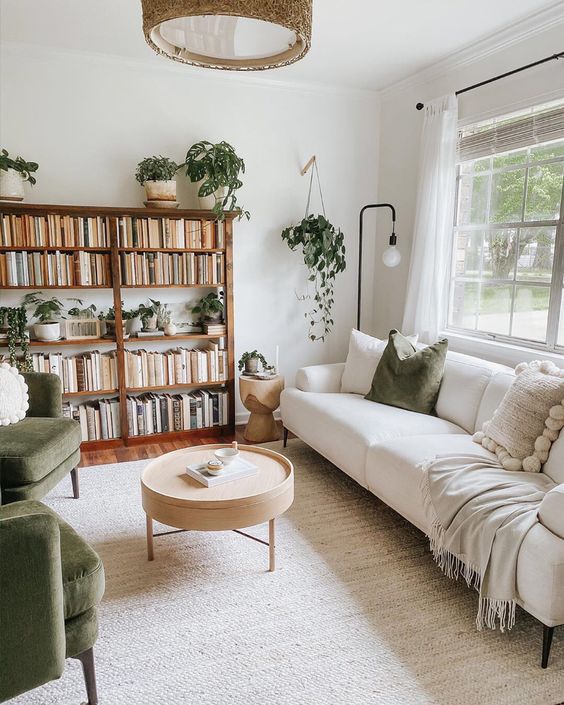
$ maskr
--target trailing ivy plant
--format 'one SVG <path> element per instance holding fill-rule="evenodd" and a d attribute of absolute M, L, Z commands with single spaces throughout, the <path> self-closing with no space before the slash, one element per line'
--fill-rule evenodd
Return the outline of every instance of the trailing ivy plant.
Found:
<path fill-rule="evenodd" d="M 192 145 L 187 153 L 185 162 L 186 174 L 192 183 L 203 181 L 198 190 L 198 196 L 203 198 L 215 194 L 218 189 L 226 188 L 226 193 L 222 198 L 218 198 L 212 210 L 222 221 L 225 217 L 225 211 L 235 211 L 241 219 L 244 215 L 249 220 L 250 214 L 237 205 L 236 191 L 243 185 L 239 175 L 245 173 L 245 165 L 243 159 L 239 157 L 232 146 L 225 141 L 215 144 L 204 140 Z"/>
<path fill-rule="evenodd" d="M 305 316 L 309 321 L 309 338 L 313 341 L 319 340 L 324 341 L 334 324 L 332 317 L 332 309 L 334 302 L 334 283 L 336 275 L 346 269 L 344 234 L 322 215 L 308 215 L 300 224 L 286 228 L 281 235 L 293 252 L 301 246 L 305 265 L 309 269 L 308 281 L 313 282 L 315 288 L 313 308 Z"/>
<path fill-rule="evenodd" d="M 137 181 L 142 185 L 147 181 L 171 181 L 181 165 L 176 164 L 173 160 L 162 156 L 154 156 L 143 159 L 137 166 L 135 176 Z"/>
<path fill-rule="evenodd" d="M 33 174 L 38 170 L 39 166 L 36 162 L 26 162 L 20 155 L 14 158 L 10 157 L 8 152 L 6 149 L 2 149 L 0 155 L 0 170 L 6 171 L 12 169 L 19 173 L 24 181 L 28 181 L 32 185 L 36 185 L 36 180 Z"/>
<path fill-rule="evenodd" d="M 0 307 L 0 326 L 7 325 L 7 344 L 10 364 L 17 367 L 21 371 L 27 371 L 31 370 L 31 359 L 29 351 L 29 338 L 27 330 L 27 315 L 25 306 L 21 305 L 18 307 L 8 307 L 4 306 Z M 22 356 L 20 360 L 17 356 L 18 346 Z"/>

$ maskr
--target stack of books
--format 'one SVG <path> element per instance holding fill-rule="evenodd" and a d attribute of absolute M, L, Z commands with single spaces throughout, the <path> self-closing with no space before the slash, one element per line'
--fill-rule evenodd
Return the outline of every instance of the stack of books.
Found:
<path fill-rule="evenodd" d="M 109 248 L 110 243 L 108 219 L 102 216 L 94 217 L 76 217 L 68 215 L 57 215 L 37 216 L 25 214 L 19 215 L 3 214 L 0 219 L 0 246 L 13 247 L 82 247 Z"/>
<path fill-rule="evenodd" d="M 63 416 L 76 420 L 80 423 L 83 441 L 105 440 L 119 438 L 121 434 L 120 425 L 119 401 L 116 397 L 111 399 L 103 399 L 91 402 L 76 404 L 69 402 L 63 402 Z"/>
<path fill-rule="evenodd" d="M 222 222 L 216 221 L 175 218 L 149 218 L 124 216 L 118 219 L 118 243 L 121 248 L 131 248 L 200 249 L 220 249 L 224 247 L 224 228 Z"/>
<path fill-rule="evenodd" d="M 201 390 L 189 393 L 179 394 L 161 394 L 149 393 L 138 396 L 127 396 L 128 422 L 128 432 L 130 436 L 141 436 L 164 432 L 206 428 L 216 426 L 223 426 L 228 424 L 228 394 L 226 390 Z"/>
<path fill-rule="evenodd" d="M 204 333 L 209 335 L 213 335 L 222 336 L 226 335 L 226 323 L 208 323 L 204 322 L 203 327 Z"/>
<path fill-rule="evenodd" d="M 120 252 L 120 262 L 122 283 L 126 285 L 196 285 L 217 285 L 223 283 L 224 255 L 219 253 L 205 254 L 200 255 L 192 252 L 176 253 L 151 252 L 147 253 L 132 253 Z"/>
<path fill-rule="evenodd" d="M 79 355 L 66 357 L 59 353 L 33 353 L 31 357 L 33 371 L 40 372 L 48 372 L 58 375 L 61 379 L 64 393 L 88 391 L 97 391 L 114 390 L 118 387 L 117 375 L 116 352 L 101 353 L 97 351 L 90 351 Z"/>
<path fill-rule="evenodd" d="M 53 252 L 8 252 L 0 255 L 0 285 L 13 286 L 109 286 L 111 281 L 110 266 L 110 259 L 108 254 L 80 251 L 73 253 L 63 253 L 59 251 Z"/>

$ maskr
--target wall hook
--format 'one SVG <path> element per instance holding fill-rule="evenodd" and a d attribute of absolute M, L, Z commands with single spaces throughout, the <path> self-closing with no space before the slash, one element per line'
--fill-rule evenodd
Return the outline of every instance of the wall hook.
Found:
<path fill-rule="evenodd" d="M 301 174 L 303 177 L 316 162 L 316 157 L 317 156 L 313 155 L 306 164 L 301 171 Z"/>

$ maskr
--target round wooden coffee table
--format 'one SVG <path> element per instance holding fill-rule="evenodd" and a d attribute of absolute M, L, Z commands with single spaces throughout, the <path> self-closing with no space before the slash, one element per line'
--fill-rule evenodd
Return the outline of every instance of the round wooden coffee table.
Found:
<path fill-rule="evenodd" d="M 147 544 L 148 560 L 154 560 L 154 545 L 153 520 L 177 529 L 205 531 L 220 531 L 231 530 L 269 546 L 269 571 L 275 571 L 275 519 L 286 511 L 292 504 L 294 495 L 294 476 L 292 463 L 280 453 L 254 446 L 240 445 L 241 457 L 259 468 L 258 473 L 250 477 L 238 479 L 210 488 L 205 487 L 187 475 L 185 469 L 187 465 L 206 461 L 212 457 L 215 449 L 230 446 L 225 444 L 215 444 L 192 447 L 171 452 L 151 461 L 145 468 L 141 477 L 142 505 L 146 515 Z M 269 521 L 269 542 L 264 541 L 239 530 Z"/>

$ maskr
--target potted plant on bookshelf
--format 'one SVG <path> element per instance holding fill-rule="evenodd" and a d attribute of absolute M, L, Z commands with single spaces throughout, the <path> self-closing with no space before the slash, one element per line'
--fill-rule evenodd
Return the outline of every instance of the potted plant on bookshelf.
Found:
<path fill-rule="evenodd" d="M 161 311 L 165 310 L 160 301 L 149 299 L 149 305 L 141 304 L 139 307 L 138 314 L 141 319 L 143 332 L 155 332 L 158 330 L 159 322 L 159 314 L 163 315 Z"/>
<path fill-rule="evenodd" d="M 225 211 L 235 211 L 240 218 L 244 216 L 249 220 L 250 214 L 237 205 L 236 191 L 243 185 L 239 176 L 245 172 L 244 160 L 237 155 L 234 148 L 228 143 L 224 141 L 216 144 L 204 140 L 196 143 L 189 148 L 185 160 L 186 174 L 192 183 L 198 183 L 198 194 L 201 209 L 212 210 L 221 221 L 225 218 Z"/>
<path fill-rule="evenodd" d="M 37 182 L 33 174 L 38 170 L 39 166 L 36 162 L 27 162 L 19 155 L 15 159 L 10 156 L 7 150 L 2 149 L 0 155 L 0 200 L 15 201 L 22 201 L 24 198 L 24 184 L 26 181 L 33 185 Z"/>
<path fill-rule="evenodd" d="M 102 312 L 98 315 L 98 319 L 104 322 L 106 327 L 105 338 L 116 338 L 115 306 L 111 306 L 106 313 Z M 127 321 L 137 317 L 138 313 L 137 309 L 129 310 L 125 310 L 123 307 L 123 300 L 121 303 L 122 329 L 124 338 L 128 338 L 127 330 Z"/>
<path fill-rule="evenodd" d="M 162 207 L 175 208 L 179 205 L 176 199 L 176 182 L 173 178 L 180 166 L 170 159 L 162 156 L 154 156 L 143 159 L 137 166 L 136 175 L 136 179 L 145 189 L 147 200 L 144 202 L 147 207 Z"/>
<path fill-rule="evenodd" d="M 34 333 L 36 338 L 41 341 L 46 342 L 59 340 L 61 336 L 60 323 L 56 318 L 63 318 L 62 313 L 64 306 L 62 302 L 56 297 L 48 298 L 43 298 L 39 292 L 33 292 L 25 295 L 23 301 L 23 306 L 27 308 L 34 308 L 33 315 L 38 321 L 34 326 Z"/>
<path fill-rule="evenodd" d="M 249 352 L 244 352 L 238 363 L 238 368 L 241 373 L 244 369 L 245 374 L 256 374 L 258 371 L 258 364 L 261 363 L 262 369 L 266 371 L 271 369 L 263 355 L 256 350 Z"/>
<path fill-rule="evenodd" d="M 82 308 L 84 302 L 80 299 L 70 299 L 75 301 L 78 305 L 69 309 L 68 314 L 70 318 L 65 321 L 65 338 L 69 340 L 95 339 L 100 337 L 100 322 L 95 315 L 97 308 L 95 304 Z"/>
<path fill-rule="evenodd" d="M 31 369 L 31 361 L 29 353 L 29 335 L 27 329 L 27 314 L 25 306 L 23 304 L 17 307 L 12 307 L 0 306 L 0 337 L 6 340 L 10 365 L 18 367 L 22 371 L 27 371 Z M 19 360 L 17 356 L 18 346 L 23 357 Z"/>
<path fill-rule="evenodd" d="M 199 323 L 205 333 L 207 330 L 210 326 L 217 326 L 224 325 L 223 317 L 224 309 L 224 304 L 223 299 L 225 294 L 220 290 L 219 295 L 215 292 L 211 292 L 202 298 L 196 305 L 192 307 L 192 312 L 199 315 Z"/>

